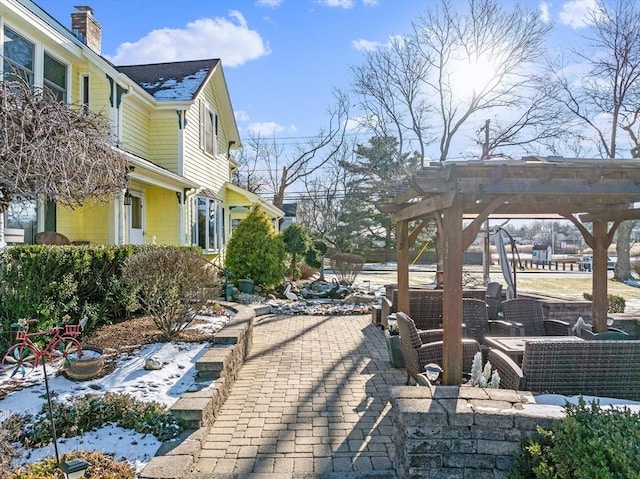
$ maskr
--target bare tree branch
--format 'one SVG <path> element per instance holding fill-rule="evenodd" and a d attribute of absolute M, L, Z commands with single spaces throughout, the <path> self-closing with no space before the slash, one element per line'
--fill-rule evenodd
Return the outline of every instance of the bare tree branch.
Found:
<path fill-rule="evenodd" d="M 14 75 L 10 80 L 0 81 L 0 212 L 5 211 L 13 200 L 54 200 L 60 205 L 71 207 L 81 206 L 86 199 L 102 200 L 121 192 L 127 185 L 127 161 L 125 156 L 112 145 L 108 119 L 85 108 L 71 105 L 56 100 L 47 89 L 35 89 Z"/>
<path fill-rule="evenodd" d="M 426 84 L 437 99 L 435 106 L 440 122 L 440 161 L 445 160 L 449 155 L 452 141 L 463 125 L 479 112 L 501 109 L 521 110 L 523 101 L 527 98 L 525 91 L 535 86 L 535 76 L 528 74 L 543 52 L 543 41 L 552 26 L 544 24 L 536 13 L 524 11 L 517 6 L 511 11 L 507 11 L 494 0 L 469 0 L 467 11 L 462 15 L 446 1 L 441 2 L 440 8 L 429 9 L 414 25 L 413 41 L 426 62 L 430 65 L 431 75 Z M 472 74 L 473 68 L 482 67 L 486 70 L 475 79 L 475 84 L 470 92 L 463 92 L 460 83 L 469 80 L 461 78 L 468 66 L 467 75 Z M 532 122 L 534 117 L 528 116 L 527 121 Z"/>
<path fill-rule="evenodd" d="M 322 167 L 339 152 L 345 140 L 347 123 L 349 112 L 349 102 L 345 92 L 335 91 L 336 104 L 329 111 L 329 123 L 326 130 L 322 130 L 311 140 L 305 144 L 297 144 L 293 152 L 286 151 L 282 145 L 277 145 L 275 141 L 270 147 L 263 151 L 264 157 L 263 159 L 269 173 L 268 181 L 274 192 L 274 198 L 273 202 L 275 206 L 282 208 L 286 191 L 291 185 L 312 174 Z"/>

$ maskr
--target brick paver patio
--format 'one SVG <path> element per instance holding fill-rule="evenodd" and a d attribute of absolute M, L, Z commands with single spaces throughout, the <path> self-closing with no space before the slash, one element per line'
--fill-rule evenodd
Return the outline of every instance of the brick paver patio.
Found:
<path fill-rule="evenodd" d="M 393 470 L 394 451 L 389 399 L 389 387 L 405 383 L 403 370 L 391 368 L 383 332 L 371 323 L 371 316 L 271 316 L 258 317 L 254 320 L 253 345 L 227 400 L 212 426 L 208 429 L 199 460 L 195 466 L 194 478 L 239 477 L 258 475 L 262 477 L 395 477 Z"/>

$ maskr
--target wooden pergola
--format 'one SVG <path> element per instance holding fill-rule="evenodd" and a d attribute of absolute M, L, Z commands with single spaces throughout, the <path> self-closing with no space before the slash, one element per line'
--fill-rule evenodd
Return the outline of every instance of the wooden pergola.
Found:
<path fill-rule="evenodd" d="M 485 221 L 491 217 L 546 217 L 552 215 L 569 220 L 580 230 L 586 243 L 593 249 L 593 321 L 595 331 L 605 330 L 608 306 L 607 295 L 607 250 L 620 223 L 625 220 L 640 219 L 640 191 L 640 160 L 608 160 L 526 157 L 520 160 L 446 161 L 425 167 L 394 190 L 377 206 L 381 211 L 389 213 L 397 224 L 397 259 L 398 311 L 409 311 L 409 249 L 428 222 L 435 219 L 441 240 L 440 246 L 443 250 L 443 327 L 444 331 L 443 384 L 459 384 L 462 376 L 462 289 L 463 252 L 472 244 Z M 587 222 L 593 224 L 590 231 L 586 226 Z M 464 219 L 471 220 L 465 228 Z"/>

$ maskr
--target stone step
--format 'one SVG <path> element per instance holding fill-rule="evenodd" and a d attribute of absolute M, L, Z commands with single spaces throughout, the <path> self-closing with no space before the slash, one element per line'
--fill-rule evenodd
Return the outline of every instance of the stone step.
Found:
<path fill-rule="evenodd" d="M 314 473 L 217 473 L 194 473 L 188 476 L 184 479 L 398 479 L 394 470 L 379 470 L 381 471 L 355 472 L 336 472 L 316 474 Z"/>

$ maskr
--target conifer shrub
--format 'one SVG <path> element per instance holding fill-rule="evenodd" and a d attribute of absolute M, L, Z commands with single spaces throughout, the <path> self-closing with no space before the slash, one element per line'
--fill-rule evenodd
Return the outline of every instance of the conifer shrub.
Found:
<path fill-rule="evenodd" d="M 256 285 L 268 289 L 283 283 L 285 271 L 285 246 L 281 235 L 277 233 L 265 213 L 254 207 L 248 215 L 240 221 L 226 247 L 225 268 L 230 272 L 235 280 L 245 278 L 253 280 Z"/>
<path fill-rule="evenodd" d="M 283 231 L 282 236 L 285 246 L 285 250 L 289 257 L 289 263 L 286 274 L 295 280 L 301 278 L 301 273 L 298 267 L 299 257 L 306 257 L 307 252 L 313 248 L 313 243 L 307 229 L 298 223 L 293 223 Z"/>

